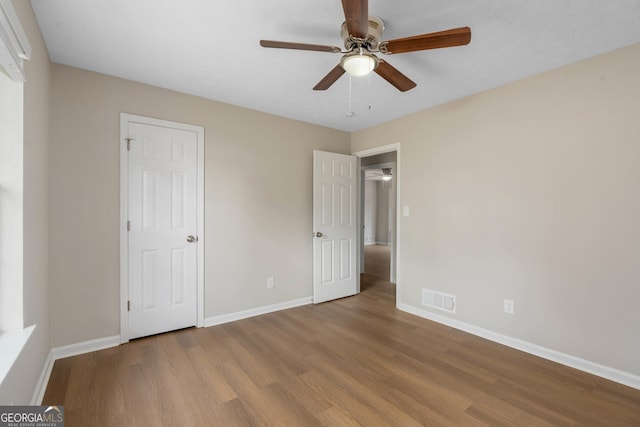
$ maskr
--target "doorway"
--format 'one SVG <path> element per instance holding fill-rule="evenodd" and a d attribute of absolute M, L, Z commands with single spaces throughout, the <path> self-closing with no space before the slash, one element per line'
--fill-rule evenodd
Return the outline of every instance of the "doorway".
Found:
<path fill-rule="evenodd" d="M 399 275 L 400 255 L 400 248 L 398 237 L 400 225 L 397 220 L 399 203 L 398 198 L 400 186 L 400 144 L 396 143 L 353 153 L 360 159 L 359 166 L 360 171 L 359 206 L 360 254 L 359 265 L 363 280 L 371 278 L 374 283 L 385 283 L 389 290 L 395 294 L 397 304 L 400 291 L 400 279 Z M 380 184 L 375 184 L 377 200 L 377 187 L 381 186 L 381 201 L 388 201 L 387 209 L 381 202 L 383 212 L 388 214 L 376 215 L 384 220 L 378 226 L 378 218 L 374 221 L 370 216 L 366 217 L 370 224 L 365 223 L 366 186 L 372 193 L 374 186 L 373 182 L 367 185 L 366 181 L 377 181 L 373 179 L 366 179 L 368 169 L 370 177 L 378 175 L 378 180 L 389 183 L 384 186 Z M 386 174 L 382 169 L 390 169 L 391 179 L 383 180 L 381 176 Z M 364 280 L 360 290 L 365 291 L 365 282 L 370 280 Z M 376 276 L 369 276 L 366 271 L 373 271 Z M 374 222 L 376 229 L 375 237 L 373 233 Z M 380 226 L 381 233 L 376 232 Z M 375 278 L 380 275 L 380 279 Z"/>
<path fill-rule="evenodd" d="M 382 159 L 378 156 L 361 159 L 361 166 L 364 177 L 363 188 L 363 235 L 364 273 L 391 282 L 395 281 L 391 270 L 391 249 L 393 245 L 395 232 L 395 191 L 393 183 L 393 175 L 396 168 L 395 151 L 386 155 Z M 387 162 L 376 163 L 381 160 L 392 160 Z"/>

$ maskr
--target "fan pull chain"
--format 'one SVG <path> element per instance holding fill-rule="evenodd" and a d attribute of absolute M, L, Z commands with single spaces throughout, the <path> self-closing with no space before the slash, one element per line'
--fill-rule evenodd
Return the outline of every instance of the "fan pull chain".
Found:
<path fill-rule="evenodd" d="M 349 118 L 353 116 L 354 114 L 352 110 L 352 77 L 353 76 L 349 75 L 349 82 L 348 101 L 348 109 L 346 113 L 345 112 L 345 116 Z"/>
<path fill-rule="evenodd" d="M 352 77 L 353 76 L 349 75 L 349 111 L 352 115 L 353 112 L 352 107 Z"/>
<path fill-rule="evenodd" d="M 368 109 L 370 110 L 372 109 L 371 102 L 371 74 L 370 72 L 367 76 L 368 92 Z"/>

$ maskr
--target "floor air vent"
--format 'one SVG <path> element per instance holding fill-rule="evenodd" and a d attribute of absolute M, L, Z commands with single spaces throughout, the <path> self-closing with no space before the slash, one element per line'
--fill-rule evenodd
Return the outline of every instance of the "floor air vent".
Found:
<path fill-rule="evenodd" d="M 423 289 L 423 305 L 433 308 L 451 313 L 456 313 L 456 296 L 454 295 L 428 289 Z"/>

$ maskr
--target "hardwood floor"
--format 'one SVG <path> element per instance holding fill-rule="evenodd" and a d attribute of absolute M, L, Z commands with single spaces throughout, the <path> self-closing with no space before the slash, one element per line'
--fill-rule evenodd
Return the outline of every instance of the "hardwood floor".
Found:
<path fill-rule="evenodd" d="M 365 263 L 364 273 L 379 279 L 389 280 L 390 274 L 390 246 L 382 245 L 370 245 L 364 247 L 364 265 Z"/>
<path fill-rule="evenodd" d="M 209 328 L 183 330 L 136 340 L 122 346 L 56 361 L 43 404 L 64 404 L 66 426 L 243 426 L 262 425 L 285 426 L 403 426 L 640 426 L 640 391 L 571 369 L 396 310 L 394 306 L 395 285 L 365 274 L 360 295 L 332 302 L 295 308 Z"/>

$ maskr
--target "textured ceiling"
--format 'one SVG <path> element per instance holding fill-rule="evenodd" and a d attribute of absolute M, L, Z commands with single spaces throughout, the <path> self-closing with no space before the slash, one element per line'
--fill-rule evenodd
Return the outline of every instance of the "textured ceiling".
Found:
<path fill-rule="evenodd" d="M 337 0 L 265 0 L 241 1 L 213 0 L 31 0 L 52 61 L 166 88 L 252 109 L 346 131 L 355 131 L 625 46 L 640 42 L 640 0 L 458 0 L 369 0 L 369 14 L 380 17 L 385 23 L 384 40 L 467 26 L 472 29 L 472 41 L 466 46 L 386 56 L 386 60 L 419 85 L 414 89 L 402 94 L 374 73 L 370 77 L 352 78 L 345 74 L 326 92 L 313 91 L 312 87 L 339 62 L 341 54 L 261 48 L 258 40 L 266 39 L 342 46 L 339 30 L 344 19 L 341 2 Z"/>

